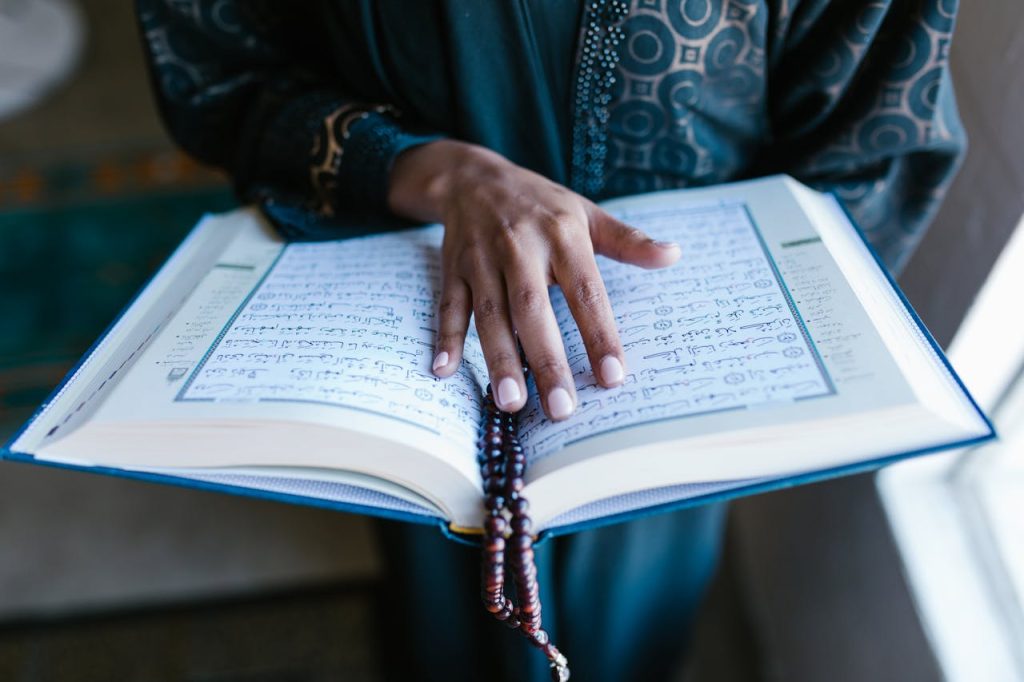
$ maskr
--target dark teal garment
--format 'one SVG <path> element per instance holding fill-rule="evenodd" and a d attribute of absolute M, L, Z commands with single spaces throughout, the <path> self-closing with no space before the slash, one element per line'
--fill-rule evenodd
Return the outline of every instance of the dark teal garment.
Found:
<path fill-rule="evenodd" d="M 679 669 L 685 656 L 692 623 L 717 562 L 727 507 L 720 503 L 680 512 L 660 515 L 580 533 L 541 544 L 535 549 L 545 628 L 569 659 L 574 680 L 608 682 L 668 680 Z M 522 638 L 484 613 L 474 586 L 479 579 L 479 551 L 439 539 L 435 528 L 381 521 L 378 525 L 385 555 L 392 572 L 388 581 L 384 637 L 389 679 L 428 682 L 540 682 L 551 679 L 545 659 Z"/>
<path fill-rule="evenodd" d="M 385 209 L 388 173 L 398 153 L 442 136 L 478 143 L 593 199 L 671 187 L 701 186 L 781 171 L 839 195 L 890 267 L 899 268 L 923 233 L 958 165 L 964 145 L 947 66 L 957 0 L 634 0 L 622 22 L 615 17 L 616 0 L 317 0 L 294 5 L 273 2 L 136 0 L 159 107 L 174 138 L 197 158 L 227 170 L 244 199 L 261 202 L 284 235 L 297 239 L 339 237 L 398 223 Z M 545 626 L 570 657 L 577 680 L 662 679 L 680 649 L 718 554 L 723 506 L 676 512 L 553 540 L 538 548 Z M 499 679 L 544 680 L 543 659 L 485 617 L 477 601 L 477 556 L 430 529 L 390 525 L 381 533 L 395 605 L 381 615 L 389 627 L 388 660 L 409 664 L 403 679 Z"/>
<path fill-rule="evenodd" d="M 564 0 L 317 0 L 294 7 L 271 2 L 136 0 L 158 101 L 169 129 L 179 143 L 198 158 L 228 170 L 243 197 L 272 204 L 279 227 L 292 238 L 343 236 L 356 227 L 383 223 L 388 171 L 396 155 L 410 146 L 442 135 L 478 143 L 595 199 L 667 187 L 697 186 L 784 171 L 822 190 L 836 191 L 889 266 L 901 266 L 921 235 L 955 171 L 964 146 L 947 65 L 957 0 L 685 0 L 635 0 L 620 27 L 612 27 L 608 2 L 571 3 Z M 595 93 L 601 70 L 612 69 L 610 93 Z M 606 57 L 608 49 L 621 58 L 616 66 Z"/>

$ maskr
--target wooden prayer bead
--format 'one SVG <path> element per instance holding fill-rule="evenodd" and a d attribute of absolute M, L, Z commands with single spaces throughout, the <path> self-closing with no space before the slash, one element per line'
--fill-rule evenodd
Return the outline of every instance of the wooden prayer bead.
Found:
<path fill-rule="evenodd" d="M 489 536 L 499 536 L 503 535 L 507 527 L 507 523 L 503 517 L 499 516 L 495 517 L 488 517 L 485 522 L 485 530 Z"/>
<path fill-rule="evenodd" d="M 511 546 L 518 550 L 523 551 L 529 549 L 532 545 L 532 538 L 527 534 L 515 534 L 511 536 L 510 541 Z"/>
<path fill-rule="evenodd" d="M 551 642 L 548 633 L 542 629 L 541 605 L 531 530 L 532 523 L 528 515 L 529 504 L 521 495 L 527 463 L 526 455 L 517 437 L 518 425 L 516 415 L 499 411 L 488 386 L 485 402 L 486 416 L 481 428 L 478 459 L 485 492 L 484 507 L 486 511 L 481 568 L 481 599 L 486 610 L 509 627 L 518 630 L 550 660 L 552 680 L 563 682 L 569 679 L 568 661 Z M 510 568 L 513 585 L 519 602 L 518 607 L 505 595 L 506 565 Z"/>

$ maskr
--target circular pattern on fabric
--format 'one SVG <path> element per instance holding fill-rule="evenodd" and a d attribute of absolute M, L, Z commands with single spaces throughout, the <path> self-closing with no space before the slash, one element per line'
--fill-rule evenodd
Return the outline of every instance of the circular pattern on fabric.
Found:
<path fill-rule="evenodd" d="M 931 55 L 931 37 L 925 28 L 920 24 L 916 24 L 900 37 L 892 63 L 893 68 L 892 78 L 898 80 L 905 80 L 909 79 L 919 72 L 927 63 Z"/>
<path fill-rule="evenodd" d="M 627 21 L 622 27 L 626 38 L 620 64 L 626 70 L 635 74 L 652 76 L 662 73 L 672 65 L 675 59 L 676 45 L 672 31 L 664 24 L 651 16 L 638 16 Z"/>
<path fill-rule="evenodd" d="M 611 131 L 615 136 L 634 144 L 642 144 L 650 141 L 661 131 L 665 124 L 665 117 L 664 112 L 660 107 L 653 103 L 645 101 L 630 101 L 616 108 L 612 113 L 609 125 Z"/>
<path fill-rule="evenodd" d="M 866 4 L 857 12 L 845 34 L 848 39 L 857 45 L 867 45 L 874 38 L 880 25 L 885 17 L 887 9 L 887 3 L 876 0 Z"/>
<path fill-rule="evenodd" d="M 239 33 L 242 29 L 236 7 L 236 3 L 225 0 L 219 0 L 210 8 L 210 18 L 214 25 L 221 31 L 228 33 Z"/>
<path fill-rule="evenodd" d="M 908 116 L 899 114 L 886 114 L 872 117 L 864 123 L 858 134 L 858 141 L 862 149 L 867 152 L 890 152 L 895 149 L 902 149 L 916 142 L 918 132 L 915 123 Z"/>
<path fill-rule="evenodd" d="M 820 79 L 822 86 L 827 87 L 845 82 L 852 73 L 855 67 L 854 56 L 849 46 L 842 42 L 838 42 L 822 53 L 822 60 L 813 66 L 813 73 Z"/>
<path fill-rule="evenodd" d="M 951 32 L 954 26 L 959 0 L 931 0 L 931 2 L 923 3 L 925 6 L 921 8 L 921 16 L 923 21 L 930 27 L 938 31 L 945 33 Z"/>
<path fill-rule="evenodd" d="M 730 27 L 719 32 L 711 41 L 708 46 L 705 59 L 706 70 L 709 75 L 722 73 L 731 68 L 737 61 L 746 44 L 746 37 L 743 31 L 737 27 Z"/>
<path fill-rule="evenodd" d="M 719 0 L 666 0 L 667 4 L 666 12 L 673 29 L 686 39 L 691 40 L 697 40 L 708 36 L 718 24 L 721 14 L 723 3 Z"/>
<path fill-rule="evenodd" d="M 166 62 L 161 64 L 157 73 L 161 83 L 161 89 L 169 101 L 182 101 L 194 95 L 198 85 L 189 70 L 173 62 Z"/>
<path fill-rule="evenodd" d="M 932 119 L 935 110 L 941 85 L 942 67 L 936 67 L 925 74 L 914 83 L 909 93 L 909 107 L 912 114 L 923 119 Z"/>
<path fill-rule="evenodd" d="M 685 177 L 692 177 L 696 169 L 697 161 L 697 153 L 691 145 L 681 141 L 670 139 L 662 139 L 655 144 L 653 150 L 653 166 L 658 171 L 668 172 Z"/>
<path fill-rule="evenodd" d="M 851 202 L 859 202 L 870 196 L 874 183 L 871 181 L 867 181 L 857 178 L 847 178 L 833 181 L 833 186 L 834 190 L 844 201 Z"/>
<path fill-rule="evenodd" d="M 662 107 L 674 118 L 679 118 L 698 105 L 701 95 L 703 76 L 698 70 L 681 70 L 669 74 L 660 81 L 658 88 L 658 97 Z"/>

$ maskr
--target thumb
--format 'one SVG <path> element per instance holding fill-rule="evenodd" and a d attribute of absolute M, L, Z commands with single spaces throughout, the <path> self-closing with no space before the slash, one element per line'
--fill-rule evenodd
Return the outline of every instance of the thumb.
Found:
<path fill-rule="evenodd" d="M 679 245 L 672 242 L 655 241 L 643 232 L 618 220 L 595 206 L 590 216 L 590 234 L 595 253 L 604 255 L 618 261 L 649 269 L 663 268 L 673 264 L 680 258 L 681 252 Z"/>

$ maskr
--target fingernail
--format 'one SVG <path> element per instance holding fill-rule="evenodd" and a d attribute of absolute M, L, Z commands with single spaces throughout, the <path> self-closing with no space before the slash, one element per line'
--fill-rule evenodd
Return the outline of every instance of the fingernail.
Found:
<path fill-rule="evenodd" d="M 567 391 L 563 388 L 557 387 L 548 394 L 548 405 L 549 413 L 552 418 L 557 420 L 569 417 L 573 412 L 575 408 L 572 399 Z"/>
<path fill-rule="evenodd" d="M 449 354 L 444 351 L 440 351 L 434 358 L 432 366 L 432 370 L 435 372 L 444 367 L 448 364 L 449 360 Z"/>
<path fill-rule="evenodd" d="M 622 364 L 615 356 L 609 355 L 603 358 L 600 363 L 600 369 L 601 377 L 606 384 L 613 385 L 619 385 L 624 379 L 624 369 Z"/>
<path fill-rule="evenodd" d="M 497 395 L 499 407 L 505 409 L 518 401 L 521 397 L 521 393 L 517 382 L 510 377 L 506 377 L 499 381 Z"/>
<path fill-rule="evenodd" d="M 656 240 L 652 242 L 657 247 L 668 250 L 669 249 L 680 249 L 679 244 L 675 242 L 663 241 Z"/>

